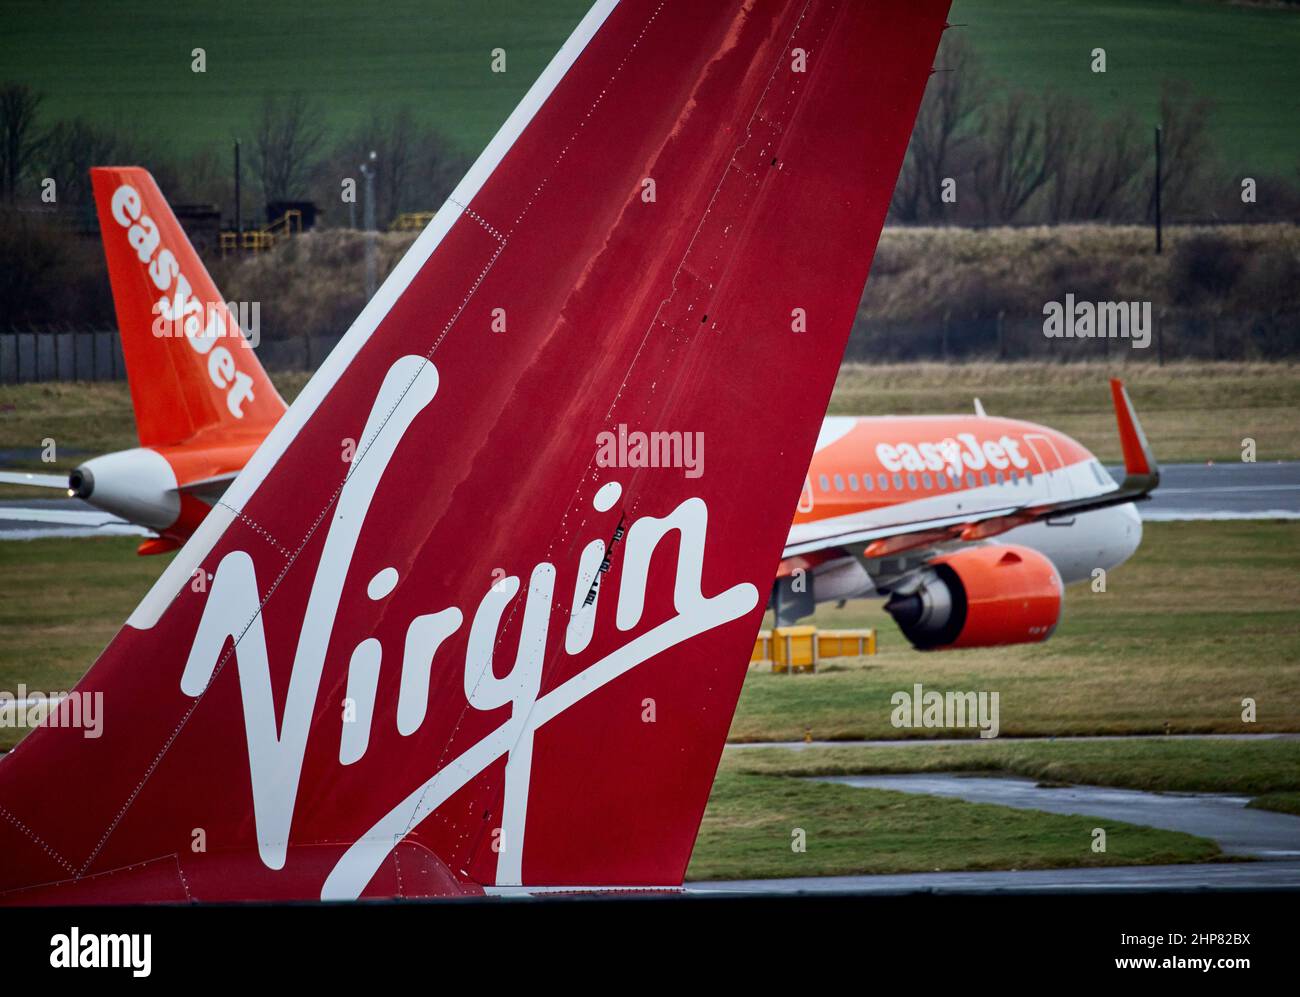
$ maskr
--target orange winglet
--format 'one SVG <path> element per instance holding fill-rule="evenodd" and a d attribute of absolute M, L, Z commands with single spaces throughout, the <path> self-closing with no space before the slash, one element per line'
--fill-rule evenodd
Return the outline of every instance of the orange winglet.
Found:
<path fill-rule="evenodd" d="M 1152 473 L 1152 462 L 1149 458 L 1149 447 L 1142 429 L 1136 418 L 1132 405 L 1122 381 L 1118 379 L 1111 379 L 1110 383 L 1116 414 L 1126 473 L 1130 475 L 1148 475 Z"/>

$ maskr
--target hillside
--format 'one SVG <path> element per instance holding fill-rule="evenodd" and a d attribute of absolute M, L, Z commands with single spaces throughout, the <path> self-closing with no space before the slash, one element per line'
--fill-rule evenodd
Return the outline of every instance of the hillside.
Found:
<path fill-rule="evenodd" d="M 176 1 L 163 6 L 144 0 L 89 4 L 67 0 L 7 0 L 0 42 L 0 77 L 32 85 L 47 95 L 42 114 L 48 120 L 81 116 L 106 127 L 146 121 L 160 149 L 184 154 L 213 143 L 223 151 L 233 137 L 246 136 L 264 94 L 300 91 L 320 98 L 331 129 L 346 132 L 378 108 L 408 105 L 422 122 L 435 126 L 468 155 L 480 151 L 588 7 L 588 0 L 390 0 L 374 6 L 333 0 L 280 0 L 276 3 Z M 1185 78 L 1218 105 L 1213 127 L 1221 147 L 1243 170 L 1292 175 L 1297 165 L 1295 95 L 1300 89 L 1300 13 L 1292 9 L 1193 0 L 955 0 L 951 19 L 970 40 L 994 77 L 1033 93 L 1056 88 L 1094 102 L 1107 112 L 1130 106 L 1148 121 L 1165 78 Z M 1093 47 L 1107 48 L 1106 74 L 1092 74 L 1087 63 Z M 507 72 L 491 73 L 490 52 L 496 47 L 507 50 Z M 206 48 L 207 72 L 190 72 L 191 50 Z"/>

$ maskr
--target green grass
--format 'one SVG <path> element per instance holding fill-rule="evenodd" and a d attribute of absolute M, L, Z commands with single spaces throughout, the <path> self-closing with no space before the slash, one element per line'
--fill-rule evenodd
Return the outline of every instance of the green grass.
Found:
<path fill-rule="evenodd" d="M 1063 623 L 1045 644 L 921 654 L 911 649 L 877 601 L 854 601 L 842 609 L 820 606 L 814 621 L 824 628 L 877 626 L 880 652 L 874 657 L 833 660 L 816 675 L 772 675 L 769 666 L 751 665 L 731 730 L 732 740 L 799 740 L 808 732 L 817 740 L 974 736 L 977 730 L 906 730 L 892 727 L 890 696 L 919 682 L 934 690 L 998 691 L 1002 736 L 1300 731 L 1300 595 L 1293 581 L 1300 566 L 1300 522 L 1235 522 L 1146 523 L 1143 544 L 1132 560 L 1110 573 L 1106 593 L 1093 593 L 1087 583 L 1067 590 Z M 1242 722 L 1242 699 L 1256 700 L 1256 723 Z"/>
<path fill-rule="evenodd" d="M 57 0 L 10 0 L 0 41 L 2 74 L 48 93 L 44 120 L 80 116 L 103 124 L 151 122 L 161 147 L 185 152 L 248 135 L 263 93 L 296 90 L 321 97 L 331 127 L 346 132 L 378 106 L 408 104 L 421 119 L 443 130 L 468 154 L 483 147 L 589 6 L 587 0 L 458 2 L 454 0 L 393 0 L 377 6 L 335 0 L 284 0 L 276 4 L 175 2 L 164 6 L 139 0 L 94 4 Z M 1151 118 L 1162 79 L 1184 77 L 1219 102 L 1214 130 L 1222 150 L 1244 171 L 1290 172 L 1296 161 L 1294 138 L 1300 19 L 1291 11 L 1182 0 L 1114 0 L 1082 4 L 1067 0 L 957 0 L 952 14 L 997 77 L 1032 91 L 1057 87 L 1109 108 L 1122 103 Z M 1097 45 L 1108 49 L 1108 72 L 1103 76 L 1088 71 L 1089 52 Z M 508 51 L 506 74 L 490 73 L 490 51 L 498 46 Z M 191 49 L 206 48 L 207 73 L 190 72 Z"/>
<path fill-rule="evenodd" d="M 1024 869 L 1215 861 L 1220 855 L 1217 844 L 1204 838 L 1080 815 L 1064 816 L 920 795 L 723 771 L 715 782 L 687 875 L 688 880 L 704 880 L 1001 869 Z M 1107 851 L 1092 852 L 1093 829 L 1105 828 Z M 792 847 L 797 829 L 803 830 L 806 850 L 797 853 Z"/>
<path fill-rule="evenodd" d="M 1265 172 L 1292 175 L 1297 165 L 1295 93 L 1300 89 L 1300 14 L 1295 10 L 1202 0 L 955 0 L 950 18 L 969 39 L 993 76 L 1032 93 L 1054 88 L 1095 103 L 1104 114 L 1131 107 L 1146 124 L 1154 125 L 1162 81 L 1169 79 L 1187 79 L 1199 94 L 1216 100 L 1211 128 L 1220 152 L 1242 176 Z M 1090 68 L 1091 51 L 1098 46 L 1107 50 L 1107 73 L 1094 75 Z"/>
<path fill-rule="evenodd" d="M 1254 796 L 1287 795 L 1294 798 L 1300 790 L 1300 741 L 1268 739 L 1250 740 L 1166 740 L 1046 741 L 1020 742 L 997 739 L 963 744 L 912 743 L 895 746 L 814 747 L 796 750 L 776 748 L 731 748 L 724 757 L 721 770 L 739 775 L 804 776 L 876 775 L 921 772 L 933 773 L 1012 774 L 1048 783 L 1073 783 L 1158 792 L 1212 792 Z"/>
<path fill-rule="evenodd" d="M 1261 809 L 1300 816 L 1300 792 L 1280 792 L 1265 794 L 1257 797 L 1248 804 L 1249 808 Z"/>
<path fill-rule="evenodd" d="M 0 689 L 13 692 L 23 682 L 30 691 L 52 692 L 70 690 L 120 628 L 172 555 L 141 558 L 133 554 L 139 538 L 81 538 L 0 542 Z M 24 731 L 12 728 L 0 728 L 0 751 L 13 746 Z"/>

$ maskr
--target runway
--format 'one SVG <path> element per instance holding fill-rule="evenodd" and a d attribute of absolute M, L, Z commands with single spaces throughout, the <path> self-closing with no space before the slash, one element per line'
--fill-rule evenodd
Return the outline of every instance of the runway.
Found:
<path fill-rule="evenodd" d="M 1230 463 L 1161 465 L 1161 485 L 1149 501 L 1139 504 L 1142 519 L 1149 521 L 1300 518 L 1300 462 L 1244 463 Z M 1110 473 L 1118 481 L 1123 479 L 1123 467 L 1110 467 Z"/>
<path fill-rule="evenodd" d="M 1138 505 L 1144 521 L 1251 519 L 1300 519 L 1300 462 L 1267 463 L 1175 464 L 1162 466 L 1162 483 L 1151 500 Z M 35 538 L 119 535 L 149 536 L 151 531 L 132 526 L 75 498 L 42 498 L 35 494 L 31 499 L 0 499 L 0 540 L 30 540 Z M 1112 477 L 1123 479 L 1122 468 L 1111 467 Z"/>

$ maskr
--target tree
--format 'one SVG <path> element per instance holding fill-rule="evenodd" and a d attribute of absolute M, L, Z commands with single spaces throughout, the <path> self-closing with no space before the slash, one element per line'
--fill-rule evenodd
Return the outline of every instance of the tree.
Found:
<path fill-rule="evenodd" d="M 359 180 L 358 166 L 372 150 L 376 152 L 376 222 L 383 229 L 400 213 L 433 211 L 438 208 L 464 171 L 465 161 L 436 130 L 418 124 L 408 107 L 394 109 L 376 109 L 359 128 L 337 144 L 332 151 L 326 168 L 321 171 L 323 203 L 337 202 L 342 179 L 350 177 Z M 359 183 L 358 198 L 364 198 L 364 184 Z"/>
<path fill-rule="evenodd" d="M 956 177 L 958 158 L 972 140 L 969 127 L 984 85 L 984 77 L 975 53 L 965 38 L 957 35 L 946 36 L 940 59 L 944 66 L 931 77 L 919 111 L 892 202 L 892 209 L 898 220 L 912 222 L 934 219 L 943 215 L 942 186 L 945 177 Z"/>
<path fill-rule="evenodd" d="M 1050 98 L 1053 105 L 1048 117 L 1054 123 L 1045 148 L 1052 180 L 1049 196 L 1048 212 L 1051 222 L 1101 220 L 1117 221 L 1141 216 L 1140 203 L 1134 210 L 1134 191 L 1151 155 L 1148 132 L 1130 110 L 1103 121 L 1089 103 L 1056 95 Z"/>
<path fill-rule="evenodd" d="M 1169 218 L 1176 210 L 1187 216 L 1205 205 L 1208 183 L 1206 178 L 1210 157 L 1209 119 L 1214 105 L 1210 99 L 1193 95 L 1189 84 L 1184 81 L 1166 81 L 1162 87 L 1159 109 L 1162 151 L 1161 176 L 1162 199 Z M 1154 212 L 1154 200 L 1150 209 Z"/>
<path fill-rule="evenodd" d="M 299 92 L 282 97 L 268 96 L 264 99 L 254 132 L 252 152 L 252 168 L 267 202 L 301 199 L 305 196 L 325 136 L 319 107 Z"/>
<path fill-rule="evenodd" d="M 11 204 L 15 199 L 20 179 L 39 149 L 41 142 L 36 130 L 36 115 L 43 96 L 28 86 L 14 82 L 6 82 L 0 89 L 0 195 Z"/>
<path fill-rule="evenodd" d="M 42 159 L 49 176 L 55 178 L 58 184 L 58 202 L 65 207 L 88 207 L 93 201 L 89 175 L 89 168 L 119 161 L 121 146 L 116 135 L 81 119 L 57 122 L 50 130 L 44 142 Z"/>
<path fill-rule="evenodd" d="M 976 194 L 982 205 L 985 223 L 1008 223 L 1014 220 L 1032 196 L 1052 178 L 1053 161 L 1046 151 L 1056 143 L 1068 122 L 1068 116 L 1061 106 L 1048 101 L 1034 99 L 1022 91 L 1012 91 L 989 106 L 980 116 L 981 146 L 975 165 Z"/>

